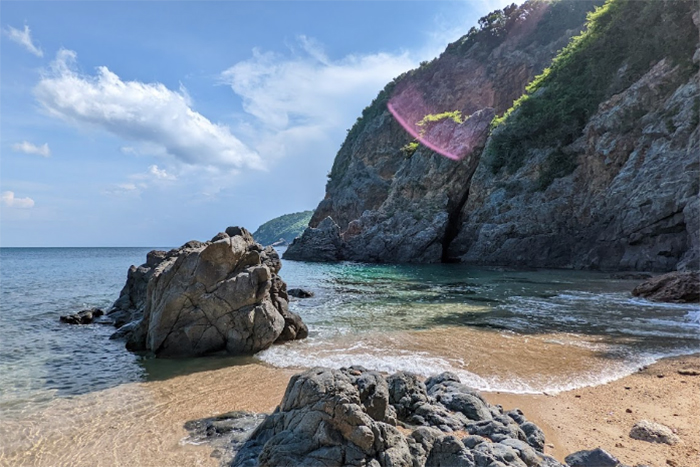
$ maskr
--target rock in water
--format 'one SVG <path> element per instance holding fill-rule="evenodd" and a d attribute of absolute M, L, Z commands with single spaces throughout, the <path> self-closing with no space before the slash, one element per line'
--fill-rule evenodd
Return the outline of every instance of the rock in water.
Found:
<path fill-rule="evenodd" d="M 147 285 L 149 280 L 155 271 L 156 266 L 164 260 L 168 254 L 166 251 L 154 250 L 147 254 L 147 259 L 145 263 L 137 267 L 132 265 L 129 269 L 127 275 L 127 280 L 118 297 L 107 314 L 113 320 L 116 327 L 121 329 L 125 324 L 140 320 L 143 316 L 145 306 Z"/>
<path fill-rule="evenodd" d="M 301 236 L 296 238 L 283 255 L 285 259 L 315 262 L 331 262 L 340 260 L 342 256 L 341 250 L 343 242 L 340 236 L 340 227 L 328 216 L 314 228 L 307 228 Z"/>
<path fill-rule="evenodd" d="M 109 314 L 129 313 L 142 316 L 132 327 L 132 332 L 124 332 L 129 350 L 146 350 L 163 357 L 177 357 L 194 356 L 224 350 L 232 354 L 250 354 L 267 348 L 274 343 L 307 337 L 308 331 L 298 315 L 289 310 L 286 285 L 277 274 L 282 266 L 278 256 L 272 247 L 264 248 L 254 241 L 248 230 L 230 226 L 226 231 L 218 234 L 209 242 L 191 241 L 179 248 L 166 252 L 150 252 L 147 263 L 137 268 L 131 267 L 125 288 Z"/>
<path fill-rule="evenodd" d="M 489 405 L 473 390 L 461 384 L 456 375 L 445 373 L 423 382 L 415 375 L 401 372 L 386 378 L 379 373 L 359 367 L 337 369 L 315 368 L 292 377 L 280 405 L 253 433 L 250 438 L 238 452 L 231 465 L 235 467 L 313 465 L 392 467 L 436 466 L 499 467 L 565 467 L 554 459 L 542 453 L 539 441 L 532 443 L 526 432 L 541 431 L 517 411 L 505 412 L 499 407 Z M 527 431 L 522 428 L 527 424 L 533 425 Z"/>
<path fill-rule="evenodd" d="M 221 465 L 229 465 L 235 455 L 254 431 L 265 418 L 266 414 L 259 414 L 243 411 L 235 411 L 213 417 L 185 422 L 184 428 L 190 433 L 184 441 L 197 445 L 205 442 L 215 448 L 212 456 L 220 459 Z"/>
<path fill-rule="evenodd" d="M 314 293 L 305 289 L 301 288 L 294 288 L 288 290 L 288 295 L 298 298 L 310 298 L 314 296 Z"/>
<path fill-rule="evenodd" d="M 685 303 L 696 302 L 700 302 L 700 273 L 696 272 L 682 272 L 676 271 L 651 278 L 639 285 L 632 291 L 632 295 L 655 301 L 664 302 Z"/>
<path fill-rule="evenodd" d="M 69 315 L 60 316 L 59 320 L 64 323 L 71 324 L 89 324 L 93 322 L 95 318 L 99 317 L 104 315 L 104 311 L 98 308 L 92 308 L 90 309 L 82 310 L 77 313 Z"/>

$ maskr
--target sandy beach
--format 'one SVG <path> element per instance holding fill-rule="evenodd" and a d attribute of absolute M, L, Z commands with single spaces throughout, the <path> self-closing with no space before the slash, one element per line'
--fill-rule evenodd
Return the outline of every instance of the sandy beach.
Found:
<path fill-rule="evenodd" d="M 601 447 L 615 456 L 624 463 L 631 466 L 640 465 L 682 467 L 696 467 L 700 465 L 700 376 L 679 375 L 678 370 L 690 368 L 700 371 L 700 355 L 664 359 L 638 372 L 607 384 L 564 392 L 554 395 L 516 395 L 500 393 L 489 393 L 485 395 L 489 402 L 500 404 L 509 409 L 517 407 L 546 432 L 547 452 L 562 462 L 566 455 L 579 450 Z M 683 441 L 675 446 L 638 441 L 629 437 L 630 430 L 635 423 L 644 419 L 664 424 L 673 429 Z"/>
<path fill-rule="evenodd" d="M 272 411 L 281 398 L 289 378 L 296 371 L 257 364 L 250 364 L 190 374 L 161 381 L 129 384 L 56 402 L 48 409 L 21 419 L 4 421 L 0 433 L 3 443 L 0 464 L 8 466 L 121 466 L 218 466 L 218 459 L 211 457 L 211 446 L 183 443 L 187 434 L 183 427 L 185 421 L 211 416 L 233 410 Z M 697 417 L 700 412 L 700 376 L 682 375 L 677 372 L 685 368 L 700 369 L 700 354 L 662 360 L 638 372 L 608 384 L 549 395 L 519 395 L 503 393 L 485 393 L 489 402 L 503 405 L 507 409 L 518 407 L 547 434 L 547 453 L 561 460 L 569 453 L 582 449 L 602 447 L 629 465 L 696 467 L 700 464 L 700 428 Z M 632 440 L 628 435 L 633 424 L 642 419 L 663 423 L 676 431 L 682 442 L 675 447 Z"/>

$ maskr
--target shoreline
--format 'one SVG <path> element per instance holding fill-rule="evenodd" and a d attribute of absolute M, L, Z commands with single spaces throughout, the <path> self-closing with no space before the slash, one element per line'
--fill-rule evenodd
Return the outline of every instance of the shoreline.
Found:
<path fill-rule="evenodd" d="M 563 462 L 565 456 L 580 450 L 600 447 L 618 458 L 623 464 L 680 467 L 697 467 L 700 463 L 700 426 L 697 421 L 700 410 L 700 376 L 688 376 L 679 374 L 678 369 L 691 368 L 700 371 L 700 353 L 683 356 L 666 357 L 627 376 L 604 384 L 571 390 L 552 395 L 527 395 L 503 393 L 481 393 L 490 403 L 502 405 L 506 409 L 520 408 L 526 416 L 543 430 L 547 439 L 545 452 Z M 664 424 L 673 429 L 683 441 L 673 446 L 636 440 L 629 437 L 630 430 L 634 424 L 643 419 Z"/>
<path fill-rule="evenodd" d="M 211 457 L 213 449 L 210 445 L 195 445 L 183 442 L 188 434 L 184 427 L 185 422 L 236 410 L 270 413 L 281 400 L 289 378 L 299 370 L 277 368 L 259 362 L 179 376 L 167 380 L 128 384 L 100 392 L 63 400 L 51 409 L 18 421 L 5 422 L 0 436 L 11 443 L 0 451 L 0 465 L 56 466 L 61 465 L 131 465 L 150 466 L 181 465 L 218 466 L 218 459 Z M 700 376 L 682 376 L 677 370 L 688 367 L 700 370 L 700 354 L 664 358 L 641 370 L 610 383 L 547 395 L 481 392 L 490 403 L 503 405 L 505 409 L 520 408 L 527 418 L 542 428 L 547 438 L 546 452 L 561 461 L 566 455 L 579 450 L 601 447 L 617 457 L 625 464 L 679 467 L 696 467 L 700 460 L 700 429 L 697 424 L 697 416 L 700 412 Z M 663 423 L 676 430 L 683 442 L 675 446 L 659 445 L 631 439 L 628 435 L 632 425 L 642 419 Z M 60 427 L 50 426 L 50 421 L 56 418 L 64 420 Z M 14 432 L 14 439 L 4 437 Z"/>

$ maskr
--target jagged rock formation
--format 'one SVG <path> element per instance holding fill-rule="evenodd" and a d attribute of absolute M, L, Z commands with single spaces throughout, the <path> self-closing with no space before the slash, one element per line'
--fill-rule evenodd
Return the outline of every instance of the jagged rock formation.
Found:
<path fill-rule="evenodd" d="M 88 309 L 82 310 L 74 314 L 64 315 L 60 316 L 59 319 L 60 322 L 68 324 L 91 324 L 97 318 L 104 315 L 104 310 L 97 308 Z"/>
<path fill-rule="evenodd" d="M 493 42 L 487 15 L 481 30 L 451 45 L 437 60 L 390 83 L 350 132 L 336 157 L 326 195 L 311 220 L 310 229 L 329 217 L 339 226 L 340 246 L 332 255 L 340 259 L 383 262 L 422 262 L 453 261 L 498 265 L 656 271 L 700 269 L 700 85 L 698 75 L 700 14 L 691 0 L 645 2 L 614 0 L 592 18 L 588 32 L 569 46 L 506 116 L 483 144 L 480 140 L 468 157 L 456 163 L 420 147 L 411 155 L 400 153 L 410 139 L 384 108 L 390 95 L 417 88 L 422 100 L 436 103 L 436 111 L 461 110 L 466 116 L 493 110 L 499 116 L 518 98 L 532 78 L 545 68 L 583 22 L 583 13 L 566 11 L 567 23 L 551 21 L 551 12 L 571 5 L 592 6 L 565 0 L 550 5 L 531 1 L 519 8 L 534 11 L 515 24 L 505 40 Z M 285 258 L 316 260 L 300 241 L 290 246 Z"/>
<path fill-rule="evenodd" d="M 696 272 L 673 272 L 648 279 L 633 289 L 632 294 L 634 296 L 645 298 L 655 301 L 665 302 L 684 303 L 700 302 L 700 273 Z"/>
<path fill-rule="evenodd" d="M 469 199 L 462 211 L 463 220 L 459 234 L 450 247 L 450 255 L 475 263 L 581 268 L 666 271 L 678 268 L 698 268 L 700 221 L 698 192 L 700 187 L 700 134 L 695 117 L 700 90 L 697 74 L 678 86 L 679 68 L 663 59 L 631 86 L 602 103 L 583 131 L 582 136 L 565 148 L 578 163 L 572 174 L 557 179 L 543 191 L 536 189 L 548 151 L 539 149 L 516 173 L 493 173 L 487 164 L 480 165 L 471 182 Z"/>
<path fill-rule="evenodd" d="M 190 241 L 181 247 L 168 252 L 158 251 L 150 252 L 146 264 L 130 268 L 127 283 L 109 314 L 125 322 L 127 316 L 136 319 L 117 330 L 117 337 L 128 337 L 127 347 L 132 350 L 146 350 L 165 357 L 194 356 L 224 350 L 232 354 L 248 354 L 267 348 L 274 343 L 307 337 L 308 330 L 299 316 L 289 310 L 286 285 L 278 275 L 281 265 L 278 255 L 271 247 L 265 248 L 255 242 L 247 230 L 237 227 L 230 227 L 207 242 Z"/>
<path fill-rule="evenodd" d="M 385 378 L 380 374 L 357 366 L 338 370 L 315 368 L 292 377 L 280 405 L 253 433 L 237 454 L 231 465 L 237 467 L 303 465 L 422 467 L 454 466 L 485 467 L 565 467 L 551 457 L 543 454 L 544 438 L 542 431 L 517 410 L 506 412 L 500 407 L 491 406 L 475 391 L 461 384 L 456 374 L 444 373 L 423 382 L 414 375 L 401 372 Z"/>
<path fill-rule="evenodd" d="M 448 47 L 438 59 L 400 77 L 386 87 L 350 131 L 335 160 L 326 189 L 326 197 L 318 206 L 309 224 L 310 228 L 316 228 L 329 216 L 338 225 L 343 242 L 334 254 L 326 254 L 322 260 L 332 258 L 384 262 L 438 262 L 446 258 L 446 249 L 456 233 L 461 208 L 466 201 L 470 180 L 479 162 L 479 155 L 488 135 L 488 125 L 494 114 L 501 114 L 523 93 L 527 84 L 548 65 L 556 54 L 583 27 L 586 12 L 602 1 L 564 2 L 552 5 L 545 2 L 531 1 L 518 8 L 507 8 L 502 14 L 483 18 L 481 31 L 473 31 Z M 401 150 L 412 140 L 386 109 L 388 98 L 402 93 L 423 95 L 437 113 L 459 110 L 464 115 L 471 116 L 460 128 L 464 133 L 455 135 L 455 144 L 469 144 L 472 153 L 457 163 L 422 147 L 412 152 Z M 289 246 L 284 258 L 315 261 L 314 252 L 306 247 L 302 238 Z M 450 122 L 440 122 L 429 130 L 440 133 L 440 126 Z M 419 120 L 423 115 L 413 116 Z"/>

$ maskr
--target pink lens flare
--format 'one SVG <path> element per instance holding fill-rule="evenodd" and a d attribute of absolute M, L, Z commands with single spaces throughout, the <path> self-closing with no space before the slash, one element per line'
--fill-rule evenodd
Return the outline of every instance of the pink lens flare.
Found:
<path fill-rule="evenodd" d="M 419 142 L 430 149 L 446 157 L 455 160 L 461 160 L 465 155 L 459 156 L 449 152 L 444 148 L 432 143 L 421 135 L 416 129 L 403 118 L 399 114 L 390 101 L 387 105 L 388 110 L 400 125 L 412 136 Z"/>
<path fill-rule="evenodd" d="M 408 85 L 396 90 L 396 91 L 387 104 L 388 110 L 395 119 L 416 141 L 435 152 L 455 161 L 465 158 L 473 149 L 473 126 L 466 115 L 466 122 L 461 123 L 449 116 L 442 118 L 435 118 L 444 113 L 446 109 L 436 109 L 434 105 L 430 105 L 425 102 L 424 94 L 414 86 Z M 455 109 L 446 110 L 455 116 Z M 433 117 L 427 121 L 426 117 Z"/>

